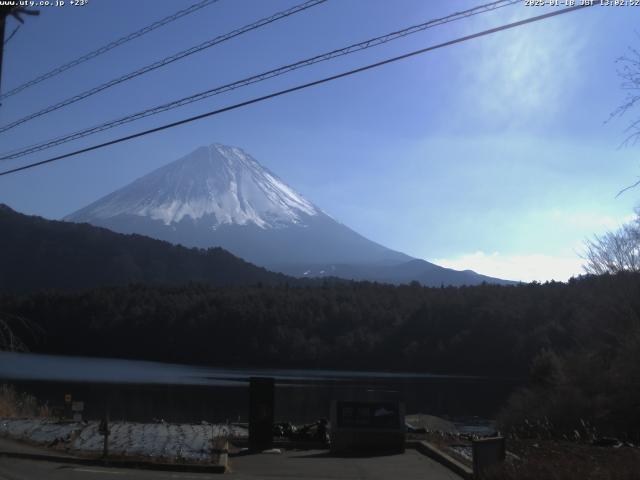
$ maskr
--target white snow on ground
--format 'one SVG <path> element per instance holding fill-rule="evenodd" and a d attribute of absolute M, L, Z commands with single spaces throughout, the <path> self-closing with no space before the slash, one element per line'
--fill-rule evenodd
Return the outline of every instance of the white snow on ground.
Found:
<path fill-rule="evenodd" d="M 449 447 L 452 451 L 454 451 L 464 458 L 472 462 L 473 460 L 472 448 L 471 446 L 463 445 L 453 445 Z"/>
<path fill-rule="evenodd" d="M 26 440 L 40 444 L 50 444 L 55 442 L 68 441 L 72 434 L 82 428 L 82 424 L 71 422 L 60 423 L 49 420 L 41 419 L 0 419 L 0 435 L 20 440 Z"/>
<path fill-rule="evenodd" d="M 213 424 L 186 424 L 115 422 L 110 424 L 109 449 L 110 454 L 117 456 L 145 457 L 162 461 L 209 462 L 212 457 L 211 447 L 213 439 L 224 437 L 247 437 L 247 430 L 241 427 Z M 49 445 L 53 443 L 64 442 L 71 453 L 88 454 L 102 454 L 104 437 L 98 432 L 98 422 L 60 422 L 48 419 L 0 419 L 0 436 L 8 437 L 40 444 Z"/>

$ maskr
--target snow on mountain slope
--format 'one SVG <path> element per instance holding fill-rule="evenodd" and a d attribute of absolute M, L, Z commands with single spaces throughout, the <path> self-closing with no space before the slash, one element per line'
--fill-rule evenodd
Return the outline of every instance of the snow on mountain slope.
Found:
<path fill-rule="evenodd" d="M 333 274 L 347 278 L 405 283 L 416 280 L 428 285 L 450 284 L 455 285 L 480 283 L 493 280 L 474 273 L 450 270 L 387 248 L 368 239 L 335 220 L 311 203 L 240 148 L 214 144 L 208 147 L 201 147 L 189 154 L 142 177 L 65 218 L 69 221 L 89 223 L 123 233 L 136 233 L 190 247 L 205 248 L 219 246 L 252 263 L 277 271 L 297 276 Z"/>
<path fill-rule="evenodd" d="M 405 262 L 412 258 L 384 247 L 365 238 L 333 219 L 299 194 L 276 175 L 265 168 L 240 148 L 214 144 L 208 147 L 201 147 L 182 158 L 150 173 L 65 218 L 69 221 L 90 223 L 122 233 L 137 233 L 187 246 L 204 248 L 219 246 L 250 262 L 269 268 L 277 264 L 295 264 L 301 262 Z"/>
<path fill-rule="evenodd" d="M 162 221 L 166 225 L 179 222 L 186 217 L 197 220 L 208 215 L 211 228 L 226 224 L 246 225 L 253 224 L 261 228 L 274 228 L 290 223 L 296 224 L 301 222 L 304 216 L 315 216 L 320 211 L 240 148 L 214 144 L 208 147 L 201 147 L 182 159 L 160 168 L 68 217 L 69 220 L 81 219 L 88 222 L 123 215 L 136 215 Z"/>

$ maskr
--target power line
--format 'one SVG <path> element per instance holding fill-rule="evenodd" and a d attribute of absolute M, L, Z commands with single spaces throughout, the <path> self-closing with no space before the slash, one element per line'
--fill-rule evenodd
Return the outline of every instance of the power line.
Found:
<path fill-rule="evenodd" d="M 370 48 L 440 25 L 456 21 L 518 3 L 522 0 L 499 0 L 440 18 L 432 20 L 384 35 L 376 37 L 338 49 L 318 55 L 221 86 L 217 87 L 164 104 L 151 108 L 95 126 L 84 129 L 67 135 L 9 152 L 0 155 L 0 160 L 8 160 L 22 157 L 35 152 L 41 151 L 144 118 L 208 98 L 212 96 L 227 92 L 285 74 L 298 69 Z"/>
<path fill-rule="evenodd" d="M 24 117 L 1 127 L 0 133 L 5 132 L 19 125 L 89 97 L 109 88 L 149 72 L 165 66 L 189 56 L 253 30 L 257 29 L 310 8 L 327 1 L 328 0 L 309 0 L 305 2 L 252 23 L 177 53 L 102 84 Z"/>
<path fill-rule="evenodd" d="M 219 1 L 220 0 L 202 0 L 184 9 L 178 11 L 145 27 L 109 43 L 97 49 L 67 63 L 57 67 L 52 70 L 18 86 L 0 96 L 0 100 L 10 97 L 22 91 L 43 81 L 51 78 L 59 74 L 128 42 L 144 35 L 154 30 Z"/>
<path fill-rule="evenodd" d="M 596 5 L 596 3 L 587 3 L 587 4 L 564 8 L 544 14 L 461 37 L 442 43 L 417 50 L 398 56 L 390 58 L 371 64 L 317 80 L 285 89 L 219 109 L 194 116 L 157 127 L 88 147 L 40 161 L 0 172 L 0 176 L 6 175 L 92 151 L 188 123 L 284 95 L 376 68 L 431 51 L 502 31 L 517 27 L 581 9 Z"/>

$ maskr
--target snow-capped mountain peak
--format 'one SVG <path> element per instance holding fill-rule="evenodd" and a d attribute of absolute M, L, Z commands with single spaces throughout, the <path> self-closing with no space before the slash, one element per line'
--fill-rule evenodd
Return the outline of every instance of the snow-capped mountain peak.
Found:
<path fill-rule="evenodd" d="M 296 192 L 283 181 L 240 148 L 216 143 L 207 147 L 201 147 L 182 158 L 150 173 L 69 216 L 69 220 L 98 221 L 122 215 L 133 215 L 161 221 L 166 225 L 174 224 L 186 219 L 206 221 L 209 227 L 214 229 L 221 225 L 254 225 L 264 229 L 291 224 L 304 224 L 306 217 L 318 215 L 321 211 Z"/>
<path fill-rule="evenodd" d="M 426 285 L 465 285 L 497 280 L 470 272 L 456 272 L 390 249 L 370 240 L 340 223 L 308 201 L 242 149 L 217 143 L 206 147 L 199 147 L 191 153 L 140 178 L 64 218 L 73 222 L 85 222 L 125 234 L 139 234 L 190 247 L 203 248 L 220 247 L 254 264 L 291 275 L 312 277 L 329 275 L 345 278 L 401 283 L 417 280 Z"/>

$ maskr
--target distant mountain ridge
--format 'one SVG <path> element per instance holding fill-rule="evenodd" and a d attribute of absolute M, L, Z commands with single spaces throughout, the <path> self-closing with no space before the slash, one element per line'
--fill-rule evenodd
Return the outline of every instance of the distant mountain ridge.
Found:
<path fill-rule="evenodd" d="M 200 147 L 189 154 L 146 175 L 65 217 L 66 221 L 88 223 L 122 233 L 136 233 L 190 247 L 206 248 L 218 246 L 254 264 L 297 277 L 335 275 L 343 278 L 394 283 L 407 283 L 415 280 L 427 285 L 470 285 L 484 282 L 511 283 L 467 271 L 461 272 L 444 268 L 390 249 L 368 239 L 335 220 L 301 195 L 277 176 L 240 148 L 215 143 L 207 147 Z"/>
<path fill-rule="evenodd" d="M 518 283 L 479 274 L 471 270 L 459 271 L 439 266 L 421 259 L 414 259 L 407 262 L 389 265 L 381 264 L 376 265 L 372 264 L 359 265 L 349 264 L 314 265 L 297 265 L 292 267 L 282 266 L 274 270 L 290 275 L 299 277 L 301 270 L 304 277 L 335 277 L 357 281 L 365 280 L 384 283 L 401 284 L 416 281 L 428 287 L 475 285 L 482 283 L 509 285 Z"/>

